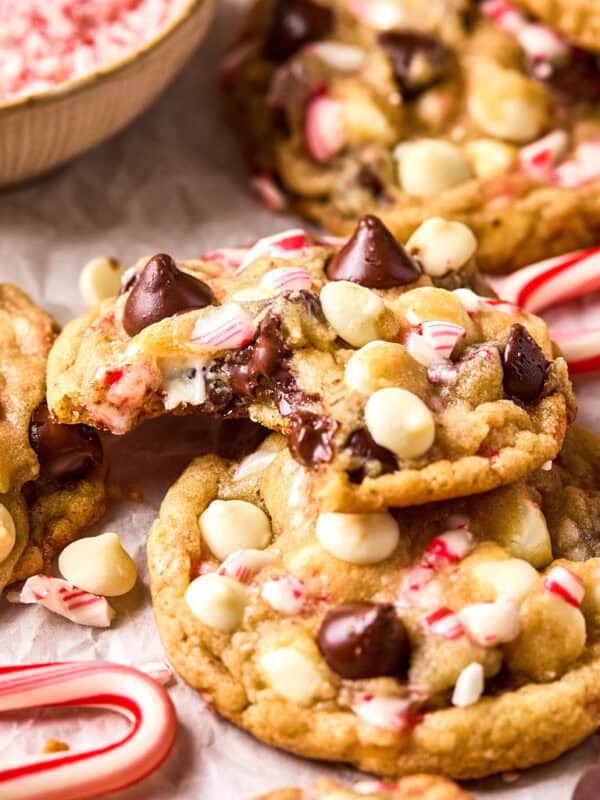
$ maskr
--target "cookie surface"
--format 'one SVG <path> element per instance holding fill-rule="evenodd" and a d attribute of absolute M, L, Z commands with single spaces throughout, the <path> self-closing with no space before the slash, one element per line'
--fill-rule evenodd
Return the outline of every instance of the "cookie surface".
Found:
<path fill-rule="evenodd" d="M 244 150 L 259 183 L 270 182 L 270 194 L 286 191 L 292 206 L 336 234 L 348 235 L 362 213 L 376 213 L 402 242 L 428 217 L 436 215 L 462 220 L 474 229 L 480 244 L 480 262 L 484 270 L 499 273 L 594 242 L 600 227 L 598 194 L 597 143 L 600 121 L 597 102 L 600 73 L 595 56 L 575 50 L 552 32 L 506 3 L 487 0 L 469 15 L 458 3 L 431 3 L 434 21 L 411 16 L 402 0 L 391 2 L 340 3 L 299 0 L 293 4 L 259 2 L 224 63 L 225 97 L 232 126 L 237 127 Z M 284 36 L 295 20 L 305 37 Z M 444 7 L 445 27 L 435 12 Z"/>
<path fill-rule="evenodd" d="M 473 263 L 475 240 L 467 227 L 440 219 L 427 221 L 403 249 L 376 217 L 364 217 L 344 247 L 312 241 L 303 230 L 288 231 L 259 241 L 251 248 L 216 252 L 197 262 L 176 262 L 162 253 L 128 272 L 122 294 L 66 326 L 50 354 L 48 397 L 51 411 L 62 424 L 84 423 L 121 434 L 148 418 L 166 413 L 207 413 L 222 417 L 249 417 L 267 427 L 286 433 L 294 458 L 315 470 L 325 510 L 372 510 L 390 505 L 401 506 L 481 492 L 517 479 L 557 455 L 574 405 L 565 362 L 555 353 L 543 321 L 508 304 L 473 293 L 483 286 Z"/>
<path fill-rule="evenodd" d="M 224 716 L 266 742 L 306 757 L 348 762 L 387 778 L 422 771 L 469 779 L 549 761 L 581 741 L 597 728 L 600 668 L 597 620 L 597 558 L 589 558 L 589 534 L 572 519 L 570 548 L 579 536 L 581 561 L 567 560 L 549 530 L 543 474 L 484 495 L 416 508 L 361 515 L 321 513 L 314 495 L 313 476 L 290 457 L 282 437 L 273 436 L 240 464 L 208 456 L 194 462 L 167 495 L 149 537 L 148 550 L 152 596 L 159 632 L 168 657 L 181 676 Z M 565 504 L 571 487 L 583 487 L 587 479 L 565 474 L 561 465 L 550 469 L 556 501 Z M 578 431 L 566 441 L 564 463 L 579 455 L 579 441 L 599 442 L 588 432 Z"/>
<path fill-rule="evenodd" d="M 580 46 L 594 52 L 600 52 L 600 9 L 594 0 L 518 0 L 518 4 L 564 36 Z"/>
<path fill-rule="evenodd" d="M 264 796 L 259 800 L 359 800 L 364 797 L 380 800 L 468 800 L 472 797 L 450 781 L 437 776 L 415 775 L 401 779 L 395 784 L 387 782 L 363 781 L 353 790 L 328 779 L 318 780 L 307 789 L 284 789 L 272 792 Z"/>
<path fill-rule="evenodd" d="M 2 553 L 0 560 L 0 588 L 48 568 L 57 553 L 104 514 L 106 496 L 106 466 L 103 462 L 102 448 L 96 433 L 83 428 L 60 426 L 49 419 L 45 401 L 47 356 L 58 331 L 55 322 L 15 286 L 3 284 L 0 289 L 0 526 Z"/>

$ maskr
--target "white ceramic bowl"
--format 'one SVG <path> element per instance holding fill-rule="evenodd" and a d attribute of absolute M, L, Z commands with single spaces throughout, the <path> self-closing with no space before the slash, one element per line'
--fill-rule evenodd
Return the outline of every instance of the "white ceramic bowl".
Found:
<path fill-rule="evenodd" d="M 214 12 L 215 0 L 191 0 L 179 16 L 141 49 L 123 59 L 80 79 L 62 84 L 52 89 L 0 105 L 0 186 L 15 184 L 47 172 L 105 140 L 124 127 L 149 106 L 172 80 L 204 36 Z"/>

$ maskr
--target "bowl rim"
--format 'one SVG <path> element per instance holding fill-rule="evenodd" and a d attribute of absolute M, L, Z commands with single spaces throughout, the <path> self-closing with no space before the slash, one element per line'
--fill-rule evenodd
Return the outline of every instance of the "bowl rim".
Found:
<path fill-rule="evenodd" d="M 85 90 L 89 85 L 100 82 L 127 68 L 135 62 L 144 58 L 158 46 L 173 35 L 193 14 L 201 5 L 211 5 L 212 0 L 187 0 L 187 4 L 174 19 L 141 47 L 129 53 L 120 59 L 79 78 L 63 82 L 45 90 L 4 102 L 0 102 L 0 116 L 16 111 L 44 105 Z"/>

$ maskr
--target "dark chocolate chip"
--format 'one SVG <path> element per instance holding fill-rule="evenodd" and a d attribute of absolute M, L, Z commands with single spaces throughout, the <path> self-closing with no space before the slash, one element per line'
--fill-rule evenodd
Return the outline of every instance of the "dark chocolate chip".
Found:
<path fill-rule="evenodd" d="M 365 461 L 375 460 L 381 464 L 381 475 L 395 471 L 398 467 L 397 460 L 392 452 L 376 443 L 370 434 L 365 428 L 354 432 L 349 438 L 346 445 L 352 452 L 354 456 Z"/>
<path fill-rule="evenodd" d="M 406 670 L 408 665 L 409 647 L 408 639 L 403 623 L 397 615 L 393 605 L 364 602 L 339 605 L 330 610 L 325 617 L 318 632 L 318 644 L 325 660 L 331 669 L 343 678 L 352 679 L 364 679 L 382 676 L 397 676 Z"/>
<path fill-rule="evenodd" d="M 597 800 L 600 796 L 600 765 L 595 765 L 587 770 L 579 780 L 575 788 L 572 796 L 572 800 Z"/>
<path fill-rule="evenodd" d="M 285 362 L 292 354 L 283 341 L 280 319 L 272 314 L 267 314 L 260 324 L 258 335 L 253 346 L 253 353 L 249 363 L 250 369 L 267 379 L 275 378 L 281 370 Z"/>
<path fill-rule="evenodd" d="M 335 421 L 327 417 L 318 415 L 307 411 L 297 411 L 290 416 L 288 436 L 288 446 L 294 458 L 306 466 L 313 467 L 319 464 L 331 462 L 333 456 L 333 447 L 332 440 L 338 425 Z"/>
<path fill-rule="evenodd" d="M 357 177 L 357 183 L 363 188 L 368 190 L 372 195 L 374 199 L 378 199 L 384 195 L 385 188 L 379 177 L 367 166 L 362 166 L 359 171 Z"/>
<path fill-rule="evenodd" d="M 440 39 L 428 34 L 410 30 L 404 31 L 389 31 L 379 35 L 379 42 L 386 51 L 391 61 L 396 80 L 405 94 L 411 95 L 420 92 L 436 83 L 447 72 L 450 62 L 450 52 Z"/>
<path fill-rule="evenodd" d="M 418 266 L 395 239 L 391 233 L 376 216 L 368 215 L 361 218 L 352 237 L 333 259 L 326 270 L 330 280 L 343 280 L 355 282 L 367 287 L 382 289 L 406 285 L 415 282 L 422 275 Z"/>
<path fill-rule="evenodd" d="M 308 43 L 322 38 L 328 34 L 333 26 L 333 13 L 330 9 L 307 0 L 275 0 L 274 6 L 263 49 L 263 53 L 266 58 L 275 62 L 283 62 L 292 56 L 303 46 Z"/>
<path fill-rule="evenodd" d="M 573 49 L 567 64 L 557 65 L 544 61 L 531 59 L 526 62 L 526 69 L 531 75 L 562 95 L 567 100 L 594 102 L 600 99 L 600 57 L 596 54 L 580 49 Z"/>
<path fill-rule="evenodd" d="M 84 425 L 63 425 L 52 421 L 46 404 L 42 404 L 32 414 L 29 433 L 30 442 L 40 461 L 40 474 L 44 478 L 62 483 L 83 478 L 96 466 L 100 466 L 103 461 L 103 449 L 99 438 L 94 430 Z"/>
<path fill-rule="evenodd" d="M 522 324 L 515 324 L 511 328 L 503 356 L 504 375 L 503 384 L 506 395 L 526 403 L 534 402 L 541 395 L 547 375 L 549 364 L 539 346 Z"/>
<path fill-rule="evenodd" d="M 149 260 L 140 275 L 126 301 L 123 316 L 123 325 L 129 336 L 134 336 L 149 325 L 182 311 L 207 306 L 214 302 L 214 296 L 209 286 L 202 281 L 178 269 L 173 259 L 166 254 L 158 254 Z"/>

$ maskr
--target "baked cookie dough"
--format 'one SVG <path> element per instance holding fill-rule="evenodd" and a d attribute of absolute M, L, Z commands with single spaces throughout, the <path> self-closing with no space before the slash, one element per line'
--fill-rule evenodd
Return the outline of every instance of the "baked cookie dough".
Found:
<path fill-rule="evenodd" d="M 274 435 L 240 464 L 210 456 L 195 460 L 168 493 L 149 535 L 148 552 L 152 596 L 158 628 L 167 656 L 181 676 L 222 715 L 267 743 L 309 758 L 345 762 L 387 778 L 416 773 L 439 773 L 464 780 L 550 761 L 598 728 L 600 691 L 598 558 L 587 558 L 588 530 L 579 531 L 573 517 L 571 545 L 580 535 L 584 561 L 568 560 L 550 534 L 542 474 L 484 495 L 424 507 L 359 514 L 326 513 L 319 509 L 312 474 L 291 457 L 281 436 Z M 597 453 L 598 438 L 579 429 L 567 442 L 564 463 L 548 465 L 558 502 L 568 503 L 570 487 L 585 486 L 585 478 L 563 472 L 583 440 Z M 600 534 L 600 521 L 596 515 L 594 536 Z"/>
<path fill-rule="evenodd" d="M 455 784 L 439 776 L 425 775 L 413 775 L 401 779 L 397 782 L 362 781 L 352 788 L 347 788 L 336 782 L 326 779 L 318 780 L 307 789 L 292 788 L 275 791 L 264 796 L 259 800 L 359 800 L 366 797 L 375 800 L 469 800 L 472 796 L 463 791 Z"/>
<path fill-rule="evenodd" d="M 54 423 L 49 417 L 45 402 L 46 364 L 49 351 L 58 331 L 56 324 L 45 312 L 35 306 L 25 294 L 12 285 L 0 284 L 0 588 L 48 568 L 55 555 L 87 527 L 99 519 L 104 512 L 106 471 L 100 442 L 96 433 L 83 427 L 68 427 Z"/>
<path fill-rule="evenodd" d="M 433 21 L 408 13 L 402 0 L 366 0 L 339 4 L 330 0 L 259 0 L 224 63 L 225 99 L 229 117 L 259 184 L 272 196 L 284 190 L 294 208 L 336 234 L 349 235 L 362 213 L 377 214 L 402 242 L 427 218 L 438 215 L 463 221 L 473 229 L 479 241 L 481 268 L 498 274 L 596 242 L 600 228 L 600 111 L 600 70 L 596 56 L 577 49 L 503 0 L 474 2 L 468 15 L 460 4 L 442 1 L 418 5 L 432 10 Z M 571 7 L 571 2 L 549 3 L 548 7 Z"/>
<path fill-rule="evenodd" d="M 476 241 L 467 226 L 437 218 L 426 221 L 403 249 L 377 217 L 362 217 L 351 239 L 342 247 L 311 240 L 301 229 L 262 239 L 249 249 L 213 252 L 200 261 L 175 263 L 168 255 L 160 254 L 125 273 L 122 294 L 67 325 L 49 356 L 48 394 L 50 409 L 60 423 L 83 423 L 121 435 L 145 419 L 169 412 L 179 414 L 201 412 L 223 417 L 246 417 L 285 434 L 295 459 L 315 470 L 323 509 L 355 511 L 416 504 L 485 491 L 520 478 L 558 454 L 574 405 L 565 362 L 555 351 L 542 320 L 496 299 L 475 294 L 482 282 L 472 264 Z"/>
<path fill-rule="evenodd" d="M 596 0 L 518 0 L 517 4 L 548 25 L 573 43 L 592 52 L 600 52 L 600 7 Z"/>

